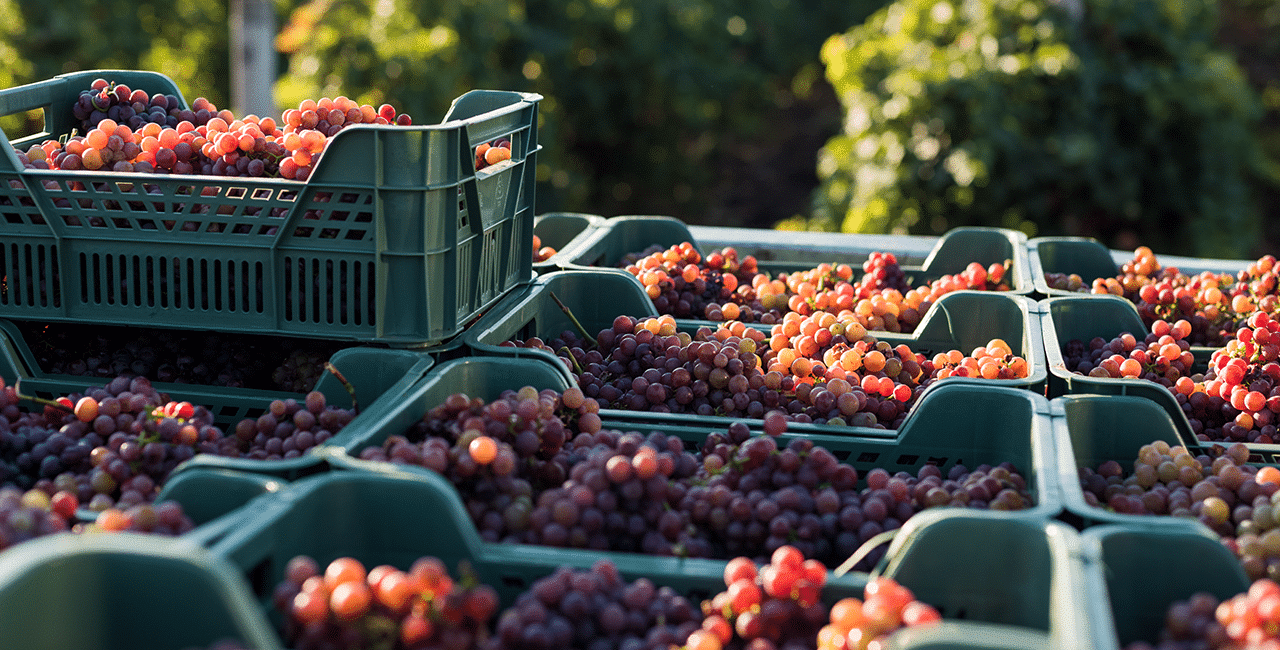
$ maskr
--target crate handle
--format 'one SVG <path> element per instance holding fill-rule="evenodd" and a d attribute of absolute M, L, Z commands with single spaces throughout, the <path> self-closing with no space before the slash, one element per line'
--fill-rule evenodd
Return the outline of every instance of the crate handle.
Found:
<path fill-rule="evenodd" d="M 876 548 L 892 541 L 900 528 L 880 533 L 867 540 L 847 559 L 840 565 L 833 570 L 834 576 L 839 577 L 850 571 L 855 566 L 864 559 Z"/>
<path fill-rule="evenodd" d="M 63 79 L 56 77 L 51 79 L 36 82 L 0 91 L 0 117 L 11 115 L 36 109 L 43 109 L 51 106 L 56 92 L 64 83 Z M 0 139 L 3 143 L 0 149 L 6 155 L 0 156 L 0 170 L 9 171 L 23 171 L 23 166 L 16 157 L 16 153 L 7 136 L 0 127 Z M 48 131 L 32 135 L 50 137 Z"/>

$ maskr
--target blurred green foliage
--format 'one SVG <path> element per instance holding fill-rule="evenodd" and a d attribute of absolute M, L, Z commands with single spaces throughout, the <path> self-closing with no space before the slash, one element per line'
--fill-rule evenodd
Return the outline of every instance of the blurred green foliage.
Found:
<path fill-rule="evenodd" d="M 755 138 L 772 127 L 766 121 L 778 108 L 807 95 L 820 76 L 817 53 L 827 37 L 861 21 L 884 0 L 664 0 L 632 3 L 615 0 L 471 0 L 443 3 L 432 0 L 315 0 L 297 8 L 281 35 L 280 47 L 290 54 L 290 64 L 278 87 L 279 102 L 287 107 L 308 96 L 345 93 L 364 102 L 391 102 L 418 118 L 438 119 L 453 98 L 470 88 L 497 88 L 542 93 L 540 139 L 543 144 L 538 173 L 540 209 L 574 210 L 607 215 L 638 211 L 676 215 L 694 223 L 707 207 L 708 188 L 714 183 L 729 149 L 738 141 Z"/>
<path fill-rule="evenodd" d="M 615 0 L 276 0 L 282 73 L 275 90 L 281 109 L 308 97 L 345 95 L 370 104 L 390 102 L 422 123 L 439 121 L 454 98 L 477 87 L 542 93 L 539 210 L 575 210 L 608 215 L 641 211 L 676 215 L 695 223 L 708 207 L 710 188 L 724 185 L 725 159 L 772 129 L 779 111 L 809 96 L 823 80 L 817 54 L 826 38 L 861 21 L 887 0 L 664 0 L 634 3 Z M 0 71 L 5 86 L 47 78 L 64 71 L 97 68 L 146 68 L 170 75 L 189 99 L 202 94 L 221 107 L 229 107 L 227 2 L 178 3 L 149 0 L 69 0 L 45 3 L 0 0 L 0 54 L 24 66 Z M 811 149 L 795 159 L 812 173 Z M 832 128 L 821 137 L 832 133 L 838 107 L 829 101 Z M 10 117 L 0 123 L 9 132 L 21 118 Z"/>
<path fill-rule="evenodd" d="M 898 0 L 848 32 L 830 39 L 821 52 L 828 76 L 847 111 L 843 132 L 827 142 L 817 166 L 823 181 L 811 220 L 796 220 L 787 227 L 865 232 L 938 233 L 960 224 L 1019 228 L 1031 235 L 1088 234 L 1122 249 L 1143 243 L 1159 251 L 1217 257 L 1254 255 L 1261 221 L 1253 190 L 1258 182 L 1275 182 L 1274 165 L 1263 155 L 1254 138 L 1263 107 L 1237 64 L 1216 46 L 1217 3 L 1203 0 Z"/>

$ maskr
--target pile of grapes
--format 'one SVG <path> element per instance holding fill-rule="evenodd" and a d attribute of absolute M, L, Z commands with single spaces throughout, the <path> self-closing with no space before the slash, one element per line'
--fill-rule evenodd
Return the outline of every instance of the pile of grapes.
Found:
<path fill-rule="evenodd" d="M 1091 506 L 1108 508 L 1118 513 L 1195 518 L 1219 535 L 1227 546 L 1239 557 L 1246 574 L 1253 580 L 1268 578 L 1280 580 L 1280 470 L 1267 466 L 1259 467 L 1248 463 L 1249 451 L 1244 443 L 1195 451 L 1157 441 L 1140 447 L 1130 473 L 1120 463 L 1111 459 L 1096 468 L 1082 467 L 1079 474 L 1086 502 Z"/>
<path fill-rule="evenodd" d="M 901 628 L 928 625 L 941 620 L 939 612 L 931 606 L 916 600 L 910 590 L 888 577 L 874 578 L 866 585 L 862 599 L 851 597 L 841 599 L 828 608 L 819 598 L 826 579 L 826 566 L 813 560 L 806 560 L 795 547 L 783 546 L 773 553 L 768 564 L 758 567 L 746 558 L 736 558 L 727 563 L 724 575 L 726 589 L 703 603 L 702 627 L 688 636 L 682 650 L 720 650 L 794 648 L 816 648 L 820 650 L 865 650 L 873 645 L 879 649 L 893 632 Z"/>
<path fill-rule="evenodd" d="M 285 617 L 284 637 L 288 646 L 300 650 L 324 648 L 405 648 L 438 647 L 464 649 L 482 647 L 490 637 L 489 628 L 499 604 L 496 590 L 468 575 L 455 582 L 439 558 L 422 557 L 406 570 L 383 564 L 369 569 L 352 557 L 339 557 L 322 568 L 309 556 L 297 556 L 288 563 L 283 580 L 274 590 L 274 605 Z"/>
<path fill-rule="evenodd" d="M 616 566 L 610 560 L 599 560 L 589 570 L 576 570 L 564 567 L 537 581 L 526 591 L 519 595 L 511 606 L 499 614 L 491 642 L 480 646 L 481 650 L 489 648 L 511 650 L 622 648 L 637 650 L 668 650 L 683 643 L 698 630 L 703 618 L 698 606 L 668 586 L 657 586 L 647 577 L 627 582 L 621 577 Z"/>
<path fill-rule="evenodd" d="M 83 91 L 69 110 L 79 122 L 79 133 L 63 139 L 49 139 L 17 154 L 26 169 L 261 177 L 307 180 L 331 138 L 346 127 L 363 124 L 410 126 L 413 120 L 388 103 L 377 108 L 343 97 L 302 100 L 297 108 L 284 110 L 279 120 L 250 114 L 240 118 L 201 97 L 193 101 L 190 108 L 182 108 L 177 96 L 151 93 L 99 78 Z M 502 138 L 476 147 L 476 169 L 482 169 L 511 158 L 511 140 Z"/>
<path fill-rule="evenodd" d="M 910 288 L 893 253 L 873 252 L 862 265 L 862 276 L 856 280 L 854 268 L 847 264 L 820 264 L 811 269 L 771 277 L 759 271 L 754 256 L 742 256 L 730 246 L 703 256 L 688 242 L 664 249 L 657 246 L 623 257 L 622 267 L 640 280 L 659 313 L 682 318 L 774 324 L 790 313 L 806 316 L 822 312 L 851 321 L 871 331 L 912 332 L 933 303 L 944 294 L 958 290 L 1010 290 L 1004 276 L 1011 261 L 986 267 L 974 262 L 962 273 L 944 276 L 928 284 Z"/>
<path fill-rule="evenodd" d="M 242 420 L 228 436 L 215 424 L 208 408 L 171 400 L 142 377 L 119 376 L 104 385 L 49 401 L 21 395 L 15 386 L 0 386 L 0 485 L 72 496 L 77 504 L 108 515 L 104 529 L 130 528 L 131 508 L 153 502 L 171 471 L 198 453 L 263 460 L 296 458 L 313 446 L 322 444 L 355 416 L 352 410 L 328 406 L 322 393 L 312 391 L 303 402 L 292 399 L 270 401 L 260 418 Z M 135 523 L 145 529 L 152 516 L 143 513 Z M 105 513 L 113 507 L 121 512 Z"/>
<path fill-rule="evenodd" d="M 1272 443 L 1277 440 L 1276 421 L 1280 406 L 1280 323 L 1262 311 L 1249 316 L 1224 347 L 1214 351 L 1205 372 L 1194 372 L 1194 358 L 1187 339 L 1192 327 L 1186 319 L 1170 324 L 1163 320 L 1154 321 L 1151 332 L 1141 340 L 1131 333 L 1123 333 L 1108 341 L 1098 337 L 1086 344 L 1078 340 L 1068 341 L 1063 350 L 1065 366 L 1073 372 L 1095 377 L 1142 378 L 1161 384 L 1171 391 L 1189 421 L 1193 433 L 1202 441 Z"/>
<path fill-rule="evenodd" d="M 195 527 L 178 502 L 168 501 L 153 504 L 138 504 L 125 510 L 109 508 L 100 512 L 92 523 L 82 523 L 78 519 L 79 498 L 70 491 L 57 489 L 51 485 L 24 491 L 9 485 L 0 487 L 0 551 L 17 544 L 47 535 L 68 531 L 75 533 L 129 531 L 171 536 L 183 534 Z"/>
<path fill-rule="evenodd" d="M 1280 645 L 1280 585 L 1270 579 L 1262 579 L 1254 582 L 1247 591 L 1221 602 L 1211 594 L 1204 592 L 1195 593 L 1186 600 L 1174 601 L 1167 610 L 1164 626 L 1156 643 L 1141 641 L 1128 644 L 1123 650 L 1180 650 L 1194 648 L 1206 650 L 1272 650 Z"/>
<path fill-rule="evenodd" d="M 437 557 L 421 557 L 407 570 L 384 564 L 369 570 L 350 556 L 335 559 L 322 571 L 314 559 L 300 555 L 291 560 L 274 594 L 275 607 L 284 617 L 286 645 L 297 648 L 404 648 L 435 647 L 483 650 L 519 650 L 627 648 L 633 650 L 704 650 L 806 648 L 833 650 L 879 648 L 893 632 L 904 627 L 928 625 L 941 619 L 936 609 L 915 599 L 910 590 L 887 577 L 874 578 L 864 589 L 864 598 L 845 597 L 829 607 L 818 598 L 826 582 L 826 565 L 803 558 L 797 549 L 784 545 L 760 568 L 747 558 L 735 558 L 725 566 L 725 590 L 699 604 L 645 577 L 627 582 L 610 560 L 599 560 L 588 569 L 561 568 L 534 583 L 501 612 L 495 590 L 477 582 L 464 563 L 456 581 Z"/>
<path fill-rule="evenodd" d="M 1026 481 L 1011 465 L 948 468 L 925 464 L 915 475 L 875 468 L 860 478 L 858 470 L 808 440 L 796 438 L 779 447 L 776 436 L 786 433 L 785 417 L 767 417 L 764 435 L 754 436 L 742 421 L 707 436 L 694 450 L 680 438 L 656 432 L 646 435 L 603 428 L 595 404 L 576 387 L 561 393 L 529 387 L 506 392 L 490 403 L 455 393 L 406 432 L 360 451 L 360 459 L 423 466 L 450 479 L 484 540 L 664 555 L 723 558 L 742 556 L 760 559 L 789 544 L 811 559 L 837 564 L 878 533 L 896 528 L 924 508 L 948 506 L 1016 510 L 1033 505 Z M 870 567 L 880 557 L 873 552 L 864 562 Z"/>
<path fill-rule="evenodd" d="M 789 421 L 897 429 L 923 387 L 950 376 L 1013 380 L 1029 376 L 1028 362 L 997 338 L 967 354 L 955 349 L 928 357 L 904 345 L 892 346 L 869 335 L 863 326 L 822 312 L 805 317 L 788 314 L 771 337 L 738 321 L 700 329 L 693 335 L 677 331 L 673 316 L 639 319 L 620 315 L 590 340 L 570 330 L 549 342 L 536 338 L 503 342 L 505 346 L 535 347 L 555 353 L 576 378 L 580 389 L 604 408 L 760 419 L 769 411 L 779 410 Z"/>
<path fill-rule="evenodd" d="M 286 337 L 234 335 L 220 333 L 30 321 L 16 321 L 15 325 L 29 345 L 40 370 L 48 374 L 93 377 L 104 382 L 120 375 L 145 376 L 159 382 L 288 391 L 304 394 L 311 391 L 324 370 L 324 365 L 344 344 L 327 341 L 295 339 Z"/>
<path fill-rule="evenodd" d="M 1081 292 L 1122 296 L 1133 302 L 1148 327 L 1158 320 L 1173 321 L 1185 319 L 1192 326 L 1187 341 L 1196 346 L 1219 347 L 1225 344 L 1253 313 L 1258 312 L 1274 315 L 1280 306 L 1280 273 L 1273 255 L 1262 256 L 1237 274 L 1204 272 L 1189 276 L 1175 267 L 1162 267 L 1149 247 L 1138 247 L 1131 261 L 1125 263 L 1117 277 L 1095 279 L 1089 287 L 1077 276 L 1046 273 L 1045 278 L 1051 288 Z"/>

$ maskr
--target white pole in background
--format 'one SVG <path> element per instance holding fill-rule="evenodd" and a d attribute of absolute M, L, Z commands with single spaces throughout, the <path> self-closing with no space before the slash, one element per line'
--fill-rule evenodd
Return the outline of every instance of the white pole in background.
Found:
<path fill-rule="evenodd" d="M 233 112 L 239 116 L 254 114 L 262 117 L 279 118 L 272 88 L 276 77 L 276 53 L 274 47 L 276 28 L 274 9 L 270 0 L 230 0 L 230 36 L 231 100 Z"/>

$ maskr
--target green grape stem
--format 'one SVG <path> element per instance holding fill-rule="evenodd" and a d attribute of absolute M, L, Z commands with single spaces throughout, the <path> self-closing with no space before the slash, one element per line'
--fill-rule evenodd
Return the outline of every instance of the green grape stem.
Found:
<path fill-rule="evenodd" d="M 588 331 L 576 317 L 573 313 L 553 292 L 549 292 L 550 296 L 558 306 L 569 318 L 587 342 L 594 342 L 596 337 Z"/>
<path fill-rule="evenodd" d="M 69 413 L 73 413 L 74 409 L 56 401 L 47 399 L 32 395 L 26 395 L 21 392 L 20 384 L 21 378 L 14 382 L 15 393 L 19 399 L 30 401 L 43 406 L 50 407 Z"/>

